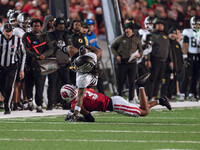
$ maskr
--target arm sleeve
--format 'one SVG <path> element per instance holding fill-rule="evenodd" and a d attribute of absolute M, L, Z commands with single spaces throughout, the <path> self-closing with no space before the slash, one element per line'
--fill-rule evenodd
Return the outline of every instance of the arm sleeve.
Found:
<path fill-rule="evenodd" d="M 120 41 L 120 38 L 118 38 L 112 43 L 111 48 L 112 52 L 115 57 L 119 56 L 118 50 Z"/>
<path fill-rule="evenodd" d="M 95 122 L 95 120 L 93 116 L 92 117 L 91 113 L 88 113 L 88 114 L 84 116 L 85 120 L 88 122 Z"/>
<path fill-rule="evenodd" d="M 139 40 L 138 44 L 138 48 L 140 55 L 141 58 L 143 54 L 143 52 L 142 43 L 139 39 L 138 42 Z"/>
<path fill-rule="evenodd" d="M 168 57 L 169 62 L 172 62 L 173 61 L 172 50 L 170 46 L 170 43 L 168 39 L 168 41 L 169 45 L 168 43 L 169 47 L 168 45 L 169 50 Z"/>
<path fill-rule="evenodd" d="M 46 51 L 42 54 L 46 57 L 50 57 L 49 56 L 53 55 L 54 51 L 52 43 L 49 37 L 47 35 L 46 38 Z"/>
<path fill-rule="evenodd" d="M 184 36 L 183 43 L 189 43 L 189 37 L 188 36 Z"/>
<path fill-rule="evenodd" d="M 31 44 L 29 43 L 27 39 L 28 35 L 25 33 L 22 38 L 22 42 L 24 45 L 25 50 L 27 55 L 31 57 L 35 57 L 37 55 L 34 53 L 30 50 L 29 51 L 29 46 L 31 49 Z"/>
<path fill-rule="evenodd" d="M 22 51 L 22 58 L 21 69 L 19 70 L 24 70 L 26 58 L 26 51 L 24 47 L 24 43 L 23 45 L 22 40 L 20 37 L 19 41 L 20 39 L 20 46 L 21 44 L 20 48 L 21 46 L 20 50 Z"/>

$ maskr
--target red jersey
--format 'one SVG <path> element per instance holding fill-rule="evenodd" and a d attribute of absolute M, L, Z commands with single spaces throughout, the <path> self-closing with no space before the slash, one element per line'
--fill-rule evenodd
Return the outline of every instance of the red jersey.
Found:
<path fill-rule="evenodd" d="M 109 103 L 109 97 L 105 95 L 101 94 L 103 93 L 98 93 L 91 89 L 87 89 L 86 92 L 85 97 L 84 95 L 83 105 L 85 108 L 87 110 L 91 112 L 92 111 L 101 111 L 105 112 L 107 109 L 107 107 Z M 74 109 L 74 108 L 77 102 L 78 98 L 77 97 L 72 101 L 71 108 L 73 111 Z"/>

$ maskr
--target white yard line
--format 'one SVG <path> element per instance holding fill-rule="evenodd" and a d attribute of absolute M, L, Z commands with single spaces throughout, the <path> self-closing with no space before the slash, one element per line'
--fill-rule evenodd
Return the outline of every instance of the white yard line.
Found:
<path fill-rule="evenodd" d="M 178 126 L 200 126 L 200 124 L 186 124 L 170 123 L 148 123 L 150 122 L 144 123 L 108 123 L 110 122 L 104 123 L 102 123 L 98 122 L 100 123 L 95 122 L 97 123 L 93 122 L 94 123 L 86 122 L 63 122 L 65 121 L 61 122 L 32 122 L 28 121 L 30 122 L 26 122 L 12 121 L 0 120 L 0 125 L 1 123 L 5 123 L 12 124 L 10 123 L 17 124 L 60 124 L 75 125 L 81 125 L 79 124 L 83 125 L 86 124 L 95 125 L 99 124 L 100 125 L 143 125 L 147 126 L 145 125 L 152 126 L 161 126 L 165 125 Z"/>
<path fill-rule="evenodd" d="M 184 143 L 193 144 L 200 144 L 200 141 L 171 141 L 173 140 L 169 141 L 155 140 L 126 140 L 98 140 L 82 139 L 34 139 L 20 138 L 16 139 L 8 138 L 0 138 L 0 141 L 24 141 L 31 142 L 29 141 L 36 142 L 53 142 L 51 141 L 56 142 L 99 142 L 116 143 L 178 143 L 183 144 L 181 143 L 186 144 Z"/>
<path fill-rule="evenodd" d="M 13 129 L 9 130 L 0 130 L 0 132 L 84 132 L 105 133 L 148 133 L 153 134 L 151 133 L 160 134 L 200 134 L 200 132 L 196 131 L 182 131 L 184 132 L 178 131 L 138 131 L 122 130 L 74 130 L 76 129 L 72 130 L 49 130 L 33 129 Z"/>
<path fill-rule="evenodd" d="M 153 119 L 168 120 L 172 120 L 176 119 L 183 120 L 196 120 L 200 118 L 194 118 L 178 117 L 146 117 L 144 118 L 146 119 Z M 128 119 L 126 118 L 132 119 L 130 118 L 135 119 L 135 117 L 121 116 L 120 117 L 114 116 L 115 117 L 107 116 L 103 116 L 99 117 L 98 115 L 94 115 L 95 118 L 104 119 L 109 119 L 107 118 L 112 119 Z M 27 117 L 23 118 L 4 118 L 4 120 L 17 121 L 24 121 L 30 119 L 30 118 L 26 118 Z M 46 118 L 47 116 L 46 117 L 44 116 L 42 117 L 31 117 L 31 121 L 32 120 L 39 120 L 43 118 Z M 48 118 L 56 118 L 61 116 L 48 116 Z M 139 117 L 140 118 L 136 118 L 139 119 L 143 118 L 145 117 Z"/>
<path fill-rule="evenodd" d="M 193 118 L 179 117 L 145 117 L 146 120 L 147 119 L 159 119 L 166 120 L 170 119 L 175 120 L 173 119 L 187 120 L 196 120 L 200 118 Z M 99 118 L 106 119 L 107 118 L 112 119 L 110 118 L 115 119 L 115 118 L 118 119 L 125 119 L 130 118 L 134 118 L 136 117 L 131 117 L 123 116 L 119 117 L 115 116 L 113 117 L 109 116 L 97 117 L 99 116 L 95 117 L 95 118 Z M 140 117 L 136 119 L 144 118 L 144 117 Z"/>

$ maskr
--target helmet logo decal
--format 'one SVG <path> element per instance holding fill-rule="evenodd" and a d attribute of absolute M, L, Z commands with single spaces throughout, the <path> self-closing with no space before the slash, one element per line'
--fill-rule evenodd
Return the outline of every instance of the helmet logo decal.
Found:
<path fill-rule="evenodd" d="M 80 43 L 83 43 L 83 40 L 82 39 L 78 39 L 79 44 Z"/>

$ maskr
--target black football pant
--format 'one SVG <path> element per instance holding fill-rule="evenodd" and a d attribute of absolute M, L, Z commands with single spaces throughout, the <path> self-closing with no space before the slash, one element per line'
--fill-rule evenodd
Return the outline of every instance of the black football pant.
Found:
<path fill-rule="evenodd" d="M 58 103 L 62 103 L 62 99 L 60 95 L 60 90 L 63 85 L 68 84 L 69 84 L 69 66 L 68 65 L 64 66 L 60 66 L 60 67 L 57 71 L 52 73 L 48 75 L 48 86 L 49 84 L 47 92 L 48 100 L 48 106 L 52 106 L 52 104 Z"/>
<path fill-rule="evenodd" d="M 166 63 L 166 62 L 159 61 L 155 60 L 152 60 L 151 63 L 151 75 L 146 89 L 148 94 L 148 98 L 149 100 L 153 97 L 157 97 L 158 95 L 158 94 L 160 87 L 163 76 L 165 71 Z"/>
<path fill-rule="evenodd" d="M 138 77 L 137 75 L 138 78 L 147 73 L 149 70 L 145 65 L 145 60 L 143 59 L 141 63 L 138 64 Z"/>
<path fill-rule="evenodd" d="M 35 101 L 37 106 L 42 106 L 43 100 L 43 95 L 44 87 L 46 76 L 44 75 L 39 75 L 34 72 L 33 69 L 30 69 L 27 73 L 26 71 L 25 78 L 25 88 L 26 94 L 28 99 L 33 99 L 33 88 L 35 84 L 35 92 L 36 90 L 35 97 Z"/>
<path fill-rule="evenodd" d="M 10 111 L 11 105 L 10 107 L 11 103 L 12 97 L 14 89 L 13 88 L 17 73 L 17 64 L 14 64 L 8 67 L 2 68 L 0 71 L 0 90 L 4 98 L 4 103 L 5 111 Z"/>
<path fill-rule="evenodd" d="M 133 100 L 134 96 L 135 82 L 136 75 L 137 69 L 137 64 L 136 62 L 134 63 L 119 63 L 118 66 L 118 92 L 119 96 L 122 96 L 122 92 L 124 85 L 126 83 L 126 79 L 128 75 L 128 79 L 129 93 L 129 100 Z"/>
<path fill-rule="evenodd" d="M 189 93 L 195 94 L 193 95 L 197 96 L 197 83 L 199 79 L 200 63 L 200 54 L 193 54 L 189 53 L 188 56 L 188 64 L 186 68 L 185 74 L 185 78 L 184 79 L 182 88 L 181 93 L 185 93 L 186 96 L 188 94 L 188 90 L 191 92 Z M 187 88 L 191 87 L 190 88 L 190 89 Z"/>
<path fill-rule="evenodd" d="M 176 93 L 177 90 L 176 85 L 177 79 L 177 75 L 176 77 L 175 73 L 173 79 L 171 79 L 171 74 L 169 73 L 165 73 L 162 80 L 164 81 L 162 81 L 161 92 L 161 96 L 165 96 L 164 95 L 168 97 L 170 100 L 172 96 L 172 95 L 176 95 L 177 91 Z"/>

